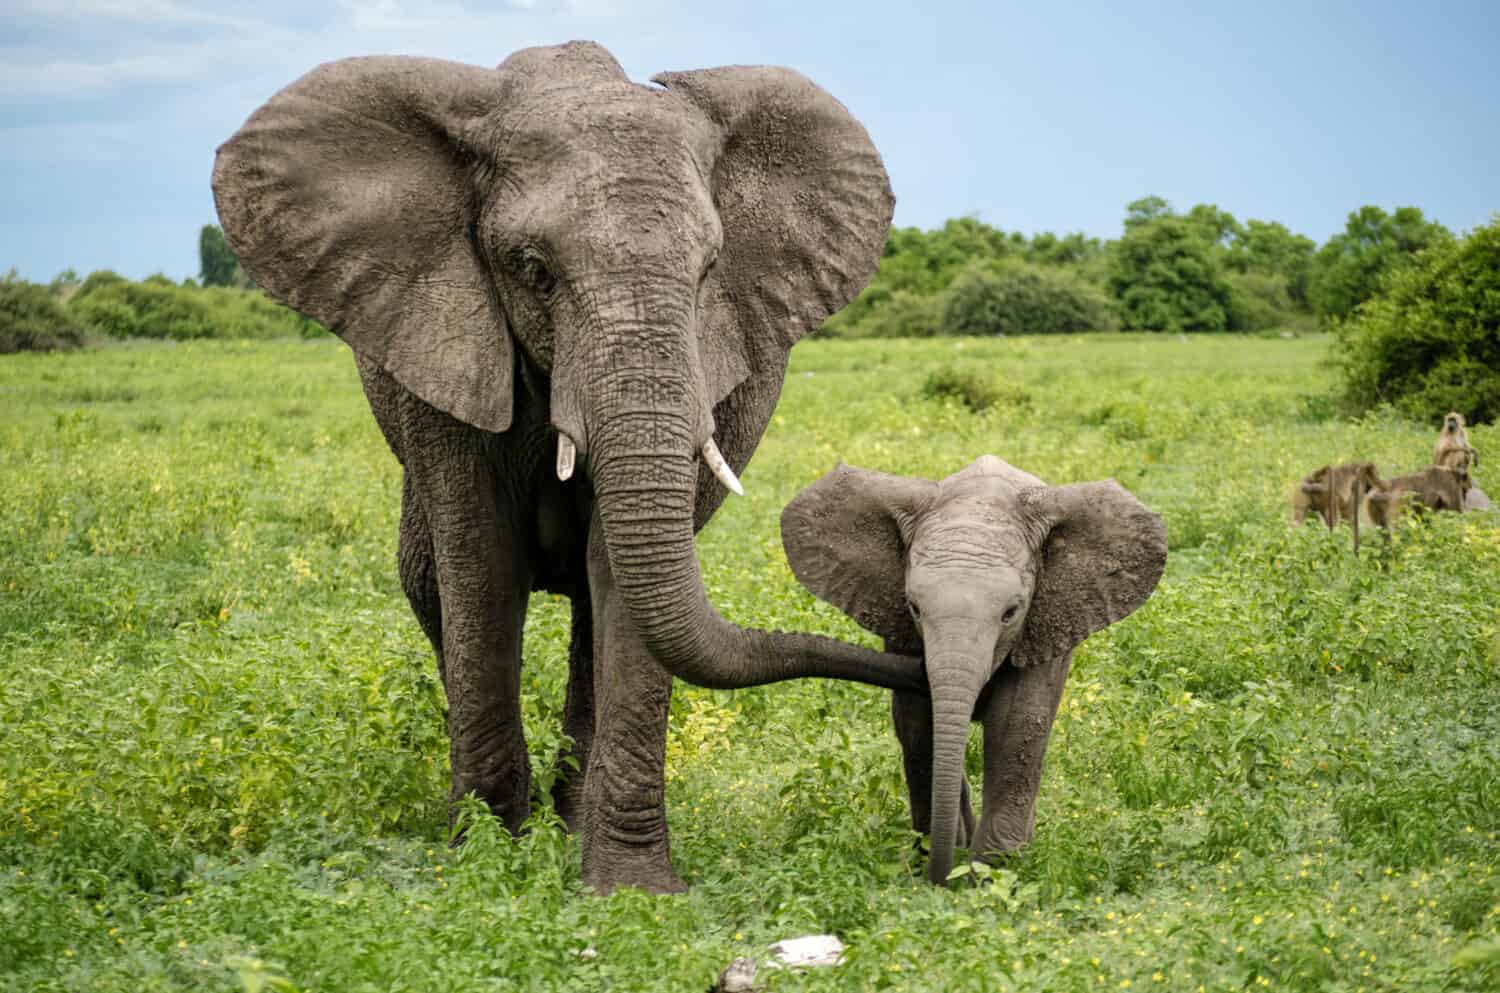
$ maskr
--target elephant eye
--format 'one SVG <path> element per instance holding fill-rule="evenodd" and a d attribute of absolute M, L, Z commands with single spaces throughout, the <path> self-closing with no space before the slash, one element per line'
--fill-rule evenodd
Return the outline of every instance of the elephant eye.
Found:
<path fill-rule="evenodd" d="M 1019 605 L 1013 604 L 1006 608 L 1001 617 L 1002 623 L 1008 624 L 1016 617 L 1019 612 Z"/>
<path fill-rule="evenodd" d="M 556 279 L 540 255 L 533 251 L 527 251 L 524 255 L 522 261 L 522 275 L 528 285 L 540 296 L 545 297 L 550 296 L 556 287 Z"/>

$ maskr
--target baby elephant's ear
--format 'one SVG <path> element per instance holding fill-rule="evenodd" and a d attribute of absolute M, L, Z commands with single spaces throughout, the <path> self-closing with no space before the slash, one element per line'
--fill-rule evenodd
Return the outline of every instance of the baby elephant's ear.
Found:
<path fill-rule="evenodd" d="M 867 630 L 904 644 L 918 644 L 918 635 L 905 600 L 905 545 L 901 521 L 909 522 L 923 501 L 936 492 L 936 484 L 928 480 L 896 476 L 840 464 L 797 496 L 784 510 L 780 519 L 783 545 L 794 576 L 815 596 L 841 609 Z"/>
<path fill-rule="evenodd" d="M 1054 487 L 1032 491 L 1025 499 L 1048 534 L 1040 550 L 1037 584 L 1022 636 L 1012 656 L 1014 665 L 1025 667 L 1050 661 L 1066 654 L 1089 635 L 1129 615 L 1149 597 L 1163 573 L 1167 555 L 1166 532 L 1162 520 L 1114 480 Z"/>

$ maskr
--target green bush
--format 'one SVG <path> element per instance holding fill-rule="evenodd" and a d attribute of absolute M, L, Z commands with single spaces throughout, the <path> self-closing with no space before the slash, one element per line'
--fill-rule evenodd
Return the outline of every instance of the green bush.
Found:
<path fill-rule="evenodd" d="M 957 369 L 945 366 L 930 372 L 920 390 L 922 396 L 929 399 L 954 398 L 973 411 L 978 412 L 993 406 L 1000 396 L 993 383 L 972 369 Z"/>
<path fill-rule="evenodd" d="M 1313 318 L 1297 307 L 1294 301 L 1289 280 L 1283 275 L 1260 271 L 1251 270 L 1243 272 L 1232 271 L 1225 273 L 1225 279 L 1230 289 L 1229 324 L 1231 330 L 1251 332 L 1301 325 L 1311 326 Z"/>
<path fill-rule="evenodd" d="M 1432 422 L 1449 410 L 1463 411 L 1471 423 L 1487 423 L 1500 416 L 1500 221 L 1499 217 L 1459 242 L 1442 241 L 1417 257 L 1416 263 L 1392 274 L 1383 292 L 1364 304 L 1353 319 L 1337 328 L 1347 403 L 1353 410 L 1365 410 L 1386 402 L 1411 417 Z"/>
<path fill-rule="evenodd" d="M 46 287 L 19 279 L 12 273 L 0 280 L 0 354 L 24 351 L 49 351 L 76 348 L 82 345 L 84 340 L 82 332 Z"/>
<path fill-rule="evenodd" d="M 111 338 L 166 338 L 176 340 L 207 338 L 268 338 L 317 334 L 321 329 L 316 323 L 270 300 L 259 291 L 220 287 L 177 286 L 164 277 L 153 276 L 137 284 L 107 272 L 90 274 L 69 304 L 69 311 L 85 326 Z"/>
<path fill-rule="evenodd" d="M 1000 262 L 976 261 L 964 269 L 943 295 L 942 332 L 946 334 L 983 336 L 1117 330 L 1117 325 L 1103 292 L 1074 273 L 1056 268 L 1048 268 L 1015 260 Z"/>

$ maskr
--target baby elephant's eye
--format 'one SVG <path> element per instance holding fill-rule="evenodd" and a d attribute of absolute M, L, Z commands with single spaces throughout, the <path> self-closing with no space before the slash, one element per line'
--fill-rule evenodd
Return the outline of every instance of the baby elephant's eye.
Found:
<path fill-rule="evenodd" d="M 1007 624 L 1014 620 L 1019 612 L 1020 608 L 1018 604 L 1013 604 L 1005 609 L 1001 616 L 1001 622 Z"/>

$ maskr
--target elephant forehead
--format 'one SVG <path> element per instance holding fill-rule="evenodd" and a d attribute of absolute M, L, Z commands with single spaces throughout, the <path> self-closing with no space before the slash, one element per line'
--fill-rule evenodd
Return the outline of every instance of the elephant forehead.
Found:
<path fill-rule="evenodd" d="M 918 522 L 914 530 L 908 555 L 909 569 L 953 569 L 986 576 L 1033 571 L 1035 545 L 1029 532 L 1020 522 L 984 506 L 950 506 L 937 508 Z"/>
<path fill-rule="evenodd" d="M 685 167 L 706 180 L 711 173 L 721 137 L 718 128 L 675 94 L 627 82 L 538 88 L 513 107 L 504 109 L 494 123 L 491 151 L 511 167 L 584 167 L 594 170 L 609 168 L 638 174 L 645 170 L 677 172 Z"/>

